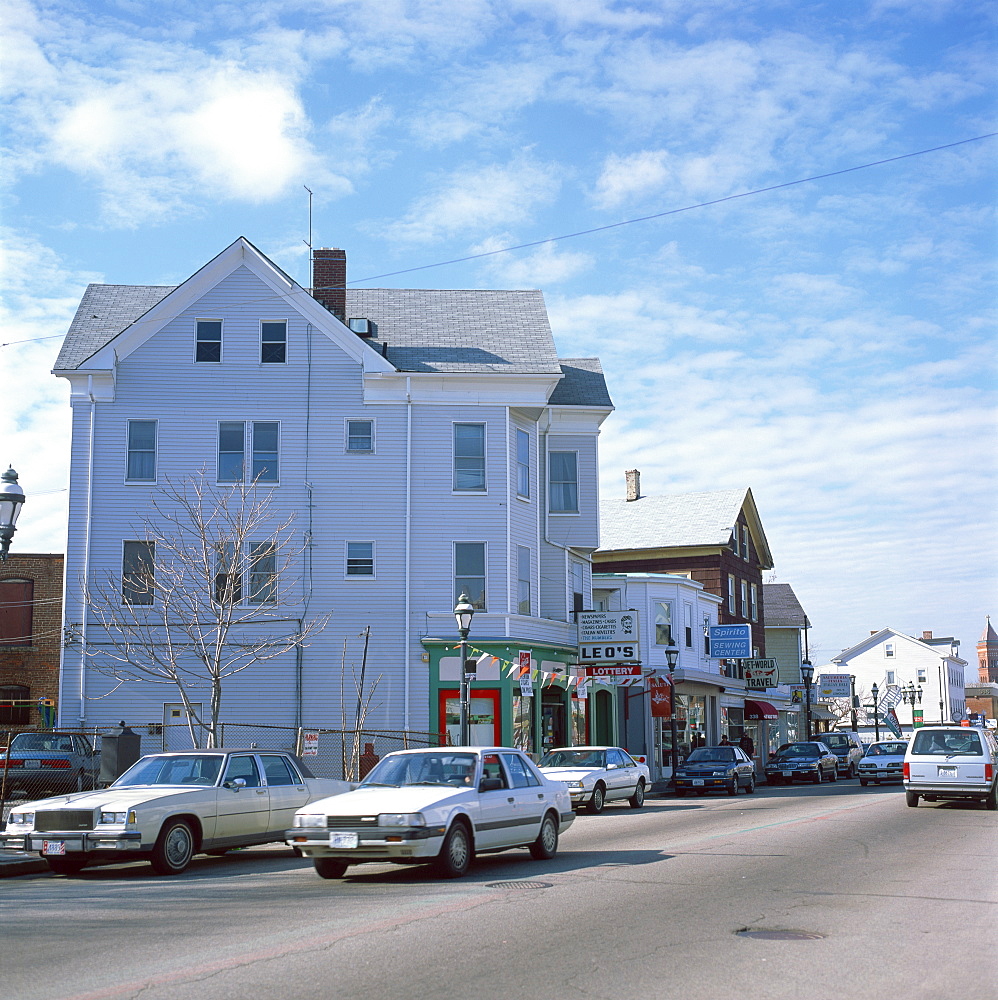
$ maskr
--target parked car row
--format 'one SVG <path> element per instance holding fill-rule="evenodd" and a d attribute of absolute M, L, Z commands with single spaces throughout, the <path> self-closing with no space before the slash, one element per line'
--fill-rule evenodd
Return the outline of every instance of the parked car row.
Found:
<path fill-rule="evenodd" d="M 100 754 L 94 748 L 87 737 L 79 734 L 56 731 L 18 733 L 13 736 L 7 749 L 0 752 L 0 783 L 7 798 L 22 795 L 35 798 L 45 795 L 80 791 L 95 788 L 100 767 Z"/>

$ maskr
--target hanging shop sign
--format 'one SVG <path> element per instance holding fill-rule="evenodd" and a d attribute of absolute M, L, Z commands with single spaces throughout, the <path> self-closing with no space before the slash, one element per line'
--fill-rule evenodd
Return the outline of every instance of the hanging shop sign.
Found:
<path fill-rule="evenodd" d="M 744 674 L 747 688 L 754 690 L 762 690 L 778 686 L 779 681 L 777 660 L 770 658 L 762 658 L 760 659 L 749 659 L 743 660 Z"/>
<path fill-rule="evenodd" d="M 652 718 L 665 719 L 671 719 L 672 703 L 672 687 L 667 679 L 650 677 L 648 682 L 650 697 Z"/>
<path fill-rule="evenodd" d="M 585 673 L 587 677 L 600 678 L 625 677 L 642 677 L 642 668 L 640 664 L 602 664 L 600 665 L 589 665 L 585 667 Z"/>
<path fill-rule="evenodd" d="M 641 660 L 638 638 L 638 613 L 634 610 L 620 611 L 578 611 L 577 620 L 579 653 L 578 660 L 579 664 L 594 663 L 636 661 Z"/>

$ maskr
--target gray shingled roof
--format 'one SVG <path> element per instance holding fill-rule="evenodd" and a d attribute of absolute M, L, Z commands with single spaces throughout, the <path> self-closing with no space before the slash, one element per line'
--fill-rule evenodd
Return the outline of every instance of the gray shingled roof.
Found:
<path fill-rule="evenodd" d="M 540 291 L 384 289 L 347 290 L 347 315 L 371 319 L 375 333 L 368 343 L 378 352 L 387 343 L 386 358 L 400 370 L 418 372 L 452 372 L 565 373 L 552 401 L 562 405 L 612 406 L 597 358 L 558 360 L 542 295 Z M 57 370 L 75 369 L 177 287 L 173 286 L 91 285 L 87 288 L 55 364 Z"/>
<path fill-rule="evenodd" d="M 693 546 L 722 546 L 729 543 L 732 530 L 746 497 L 747 490 L 732 490 L 663 496 L 643 496 L 633 502 L 622 499 L 605 499 L 600 502 L 600 552 L 605 551 Z"/>
<path fill-rule="evenodd" d="M 790 584 L 771 583 L 763 585 L 764 623 L 766 627 L 780 627 L 801 628 L 810 627 L 810 623 Z"/>

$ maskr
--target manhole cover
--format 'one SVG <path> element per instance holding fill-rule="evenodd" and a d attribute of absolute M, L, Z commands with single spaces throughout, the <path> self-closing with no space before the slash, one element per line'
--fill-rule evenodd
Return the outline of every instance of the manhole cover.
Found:
<path fill-rule="evenodd" d="M 735 932 L 737 936 L 741 936 L 755 939 L 772 940 L 816 940 L 823 939 L 824 935 L 819 933 L 800 930 L 760 929 L 743 928 Z"/>
<path fill-rule="evenodd" d="M 541 881 L 521 880 L 515 881 L 503 881 L 486 884 L 486 888 L 501 889 L 535 889 L 550 888 L 554 884 Z"/>

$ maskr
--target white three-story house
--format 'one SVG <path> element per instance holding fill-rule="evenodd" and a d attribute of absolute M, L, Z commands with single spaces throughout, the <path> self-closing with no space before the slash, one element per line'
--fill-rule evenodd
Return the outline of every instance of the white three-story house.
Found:
<path fill-rule="evenodd" d="M 600 424 L 613 409 L 597 359 L 558 359 L 540 291 L 345 289 L 345 255 L 339 250 L 314 250 L 312 290 L 304 289 L 242 237 L 178 286 L 89 285 L 53 370 L 71 383 L 72 452 L 60 725 L 101 727 L 123 720 L 151 731 L 182 718 L 185 710 L 170 685 L 121 680 L 99 664 L 103 626 L 83 594 L 111 582 L 129 615 L 145 600 L 133 584 L 154 562 L 143 526 L 168 486 L 198 475 L 215 491 L 231 490 L 245 479 L 269 497 L 273 517 L 289 518 L 300 555 L 277 582 L 284 600 L 273 627 L 328 614 L 328 625 L 306 643 L 227 678 L 221 712 L 223 720 L 291 727 L 353 728 L 457 734 L 459 663 L 453 607 L 463 592 L 477 607 L 468 641 L 473 657 L 483 657 L 471 689 L 471 730 L 474 743 L 516 744 L 530 750 L 616 735 L 614 699 L 593 699 L 568 677 L 577 652 L 573 611 L 591 606 L 591 552 L 598 544 L 597 443 Z M 259 582 L 269 569 L 252 550 L 225 554 L 227 579 L 240 579 L 235 602 L 265 604 L 272 584 Z"/>

